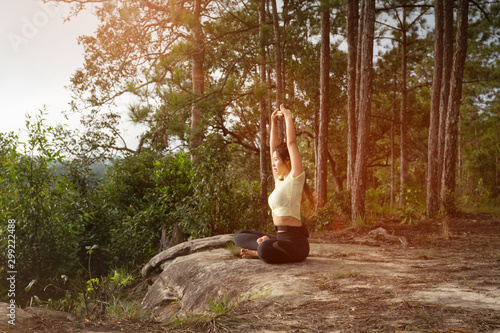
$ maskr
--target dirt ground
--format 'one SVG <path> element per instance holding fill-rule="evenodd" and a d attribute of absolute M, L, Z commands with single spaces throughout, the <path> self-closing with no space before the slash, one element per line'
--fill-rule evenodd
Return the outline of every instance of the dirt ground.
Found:
<path fill-rule="evenodd" d="M 415 226 L 403 225 L 396 221 L 380 220 L 377 224 L 362 228 L 345 228 L 341 225 L 334 225 L 328 230 L 312 233 L 311 242 L 369 246 L 374 251 L 383 251 L 385 262 L 408 262 L 413 269 L 412 274 L 388 276 L 367 275 L 354 271 L 344 272 L 336 276 L 318 276 L 315 280 L 321 290 L 336 295 L 337 302 L 316 300 L 301 305 L 281 299 L 263 304 L 256 301 L 240 302 L 230 313 L 199 320 L 192 320 L 179 326 L 151 321 L 127 322 L 77 322 L 69 324 L 41 323 L 35 332 L 178 332 L 216 332 L 220 331 L 239 332 L 500 332 L 500 220 L 488 214 L 464 215 L 449 222 L 449 238 L 443 237 L 442 227 L 437 221 L 424 221 Z M 406 248 L 397 243 L 369 237 L 368 232 L 382 226 L 390 234 L 405 237 L 409 244 Z M 349 260 L 374 263 L 373 256 L 358 256 Z"/>

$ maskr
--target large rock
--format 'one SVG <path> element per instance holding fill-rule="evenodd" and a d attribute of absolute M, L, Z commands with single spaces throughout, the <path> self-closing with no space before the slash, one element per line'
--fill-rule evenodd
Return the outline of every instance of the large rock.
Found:
<path fill-rule="evenodd" d="M 497 269 L 492 268 L 481 275 L 474 274 L 474 269 L 469 267 L 464 272 L 464 263 L 455 256 L 429 260 L 428 250 L 406 247 L 401 238 L 388 239 L 383 231 L 379 230 L 368 237 L 383 238 L 383 242 L 373 246 L 350 244 L 325 244 L 311 243 L 310 256 L 302 263 L 271 265 L 259 260 L 247 260 L 236 257 L 228 247 L 217 248 L 205 247 L 206 244 L 223 243 L 231 239 L 231 234 L 211 239 L 199 240 L 178 246 L 176 251 L 167 251 L 150 263 L 149 273 L 155 267 L 161 271 L 152 284 L 142 302 L 145 309 L 153 310 L 160 321 L 167 321 L 173 316 L 186 312 L 202 314 L 209 310 L 214 301 L 221 300 L 228 305 L 243 304 L 240 308 L 257 309 L 257 318 L 263 321 L 276 319 L 273 314 L 286 308 L 301 311 L 301 316 L 290 316 L 288 327 L 304 327 L 309 319 L 324 326 L 316 331 L 329 331 L 328 327 L 338 327 L 340 321 L 349 324 L 350 313 L 357 311 L 359 316 L 373 302 L 372 311 L 386 310 L 386 316 L 393 308 L 411 307 L 414 301 L 428 303 L 432 307 L 455 307 L 469 311 L 500 312 L 500 291 L 497 287 Z M 405 326 L 398 318 L 392 318 L 394 327 Z M 478 270 L 485 265 L 491 265 L 490 261 L 474 264 Z M 248 331 L 256 331 L 249 321 Z M 192 251 L 203 246 L 207 251 Z M 469 274 L 464 285 L 464 274 Z M 314 311 L 320 305 L 323 310 Z M 280 316 L 289 313 L 280 311 Z M 453 321 L 461 316 L 458 311 L 456 317 Z"/>
<path fill-rule="evenodd" d="M 220 235 L 212 237 L 193 240 L 182 243 L 169 248 L 161 252 L 155 256 L 143 267 L 141 272 L 143 277 L 146 278 L 156 269 L 160 268 L 161 264 L 177 257 L 187 255 L 194 252 L 210 248 L 217 247 L 233 242 L 233 234 L 227 234 L 225 235 Z"/>
<path fill-rule="evenodd" d="M 384 228 L 380 227 L 374 230 L 373 230 L 368 233 L 368 236 L 372 237 L 372 238 L 386 241 L 398 244 L 400 244 L 405 248 L 407 248 L 409 244 L 407 240 L 404 236 L 398 236 L 389 234 Z"/>
<path fill-rule="evenodd" d="M 13 332 L 31 329 L 36 326 L 36 317 L 18 307 L 12 307 L 10 303 L 4 303 L 0 302 L 0 330 L 7 332 Z"/>
<path fill-rule="evenodd" d="M 222 248 L 180 256 L 176 258 L 169 257 L 169 262 L 162 264 L 163 270 L 150 288 L 142 303 L 146 309 L 155 309 L 160 319 L 166 319 L 179 310 L 196 313 L 200 313 L 208 309 L 212 300 L 223 299 L 233 303 L 246 300 L 269 299 L 279 296 L 288 298 L 290 302 L 308 302 L 312 300 L 335 300 L 336 296 L 321 289 L 318 280 L 325 276 L 353 272 L 363 272 L 363 274 L 391 274 L 404 273 L 396 265 L 388 263 L 384 264 L 377 263 L 369 264 L 352 261 L 338 260 L 339 256 L 355 256 L 359 254 L 371 257 L 375 260 L 382 259 L 380 254 L 372 251 L 368 246 L 351 246 L 347 248 L 340 245 L 328 244 L 311 244 L 311 252 L 309 258 L 300 263 L 273 265 L 267 264 L 260 260 L 247 260 L 238 258 L 226 248 Z"/>
<path fill-rule="evenodd" d="M 52 310 L 47 308 L 39 307 L 28 307 L 23 309 L 34 316 L 39 318 L 43 318 L 43 320 L 49 321 L 70 322 L 74 322 L 76 319 L 75 315 L 71 313 L 60 311 Z"/>
<path fill-rule="evenodd" d="M 18 307 L 12 308 L 9 303 L 0 303 L 0 332 L 15 332 L 34 331 L 42 322 L 45 326 L 51 323 L 72 322 L 76 320 L 75 316 L 70 313 L 52 310 L 51 309 L 36 307 L 29 307 L 22 309 Z"/>

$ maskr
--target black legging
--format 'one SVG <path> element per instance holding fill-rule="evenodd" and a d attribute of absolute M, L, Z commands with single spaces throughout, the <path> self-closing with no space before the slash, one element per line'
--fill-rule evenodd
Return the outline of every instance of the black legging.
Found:
<path fill-rule="evenodd" d="M 239 231 L 234 234 L 234 241 L 237 246 L 244 249 L 256 250 L 260 259 L 267 263 L 283 263 L 300 262 L 306 259 L 309 253 L 308 233 L 305 226 L 299 227 L 288 227 L 286 232 L 279 232 L 275 235 L 268 234 L 256 231 L 245 230 Z M 271 239 L 263 241 L 261 244 L 257 244 L 257 239 L 266 235 Z"/>

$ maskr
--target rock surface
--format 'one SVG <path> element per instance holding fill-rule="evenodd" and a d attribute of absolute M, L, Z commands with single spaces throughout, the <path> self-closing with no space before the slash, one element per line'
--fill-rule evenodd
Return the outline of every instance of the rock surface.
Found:
<path fill-rule="evenodd" d="M 15 310 L 9 307 L 9 303 L 0 303 L 0 332 L 24 332 L 28 331 L 32 332 L 36 332 L 38 326 L 47 326 L 48 323 L 72 322 L 76 320 L 75 316 L 70 313 L 52 310 L 44 308 L 34 307 L 28 307 L 23 309 L 16 307 Z M 41 322 L 45 325 L 40 325 Z"/>
<path fill-rule="evenodd" d="M 442 269 L 442 261 L 438 262 L 427 260 L 415 249 L 405 250 L 406 245 L 398 238 L 392 238 L 388 241 L 401 243 L 399 247 L 376 247 L 363 245 L 327 244 L 311 243 L 311 255 L 302 263 L 271 265 L 258 260 L 247 260 L 236 257 L 228 248 L 220 248 L 173 257 L 169 254 L 167 262 L 156 259 L 155 266 L 163 269 L 159 276 L 150 288 L 142 303 L 146 308 L 154 310 L 160 320 L 167 320 L 177 312 L 201 313 L 210 308 L 210 303 L 216 300 L 223 300 L 229 304 L 248 302 L 260 303 L 263 308 L 276 301 L 297 308 L 303 308 L 310 304 L 333 304 L 344 302 L 346 295 L 354 295 L 358 292 L 376 290 L 380 293 L 391 295 L 383 300 L 388 306 L 401 306 L 409 302 L 421 301 L 438 305 L 447 304 L 456 307 L 500 311 L 500 292 L 499 288 L 471 289 L 459 281 L 443 281 L 432 284 L 423 284 L 427 279 L 425 271 L 434 271 Z M 407 252 L 403 255 L 395 255 L 394 251 Z M 450 260 L 450 269 L 457 263 Z M 372 237 L 380 237 L 379 232 Z"/>
<path fill-rule="evenodd" d="M 233 242 L 233 234 L 227 234 L 225 235 L 218 235 L 213 237 L 198 239 L 181 243 L 165 250 L 155 256 L 142 268 L 141 273 L 144 278 L 146 278 L 156 269 L 160 268 L 160 264 L 167 262 L 172 259 L 206 249 L 221 246 Z"/>
<path fill-rule="evenodd" d="M 72 322 L 76 320 L 76 318 L 74 314 L 66 312 L 53 310 L 45 308 L 37 307 L 28 307 L 24 309 L 24 310 L 35 317 L 42 318 L 45 320 L 54 321 L 61 321 Z"/>
<path fill-rule="evenodd" d="M 404 236 L 400 236 L 390 235 L 384 228 L 380 227 L 376 229 L 369 232 L 368 235 L 369 236 L 375 239 L 379 239 L 399 244 L 406 248 L 408 246 L 408 242 Z"/>
<path fill-rule="evenodd" d="M 142 304 L 151 310 L 160 304 L 160 318 L 167 319 L 172 313 L 179 309 L 185 311 L 199 313 L 209 308 L 211 300 L 226 299 L 230 302 L 238 302 L 263 298 L 270 299 L 277 296 L 284 296 L 295 302 L 301 303 L 313 300 L 338 300 L 337 296 L 321 290 L 319 280 L 325 277 L 352 274 L 359 274 L 370 275 L 383 273 L 388 275 L 399 274 L 405 274 L 406 267 L 400 267 L 392 263 L 383 263 L 377 262 L 370 264 L 334 259 L 340 256 L 370 253 L 374 260 L 383 258 L 366 246 L 351 246 L 347 250 L 332 244 L 311 244 L 311 253 L 308 259 L 301 263 L 274 265 L 267 264 L 259 260 L 246 260 L 237 258 L 226 249 L 217 249 L 179 257 L 168 264 L 148 292 Z M 164 306 L 175 302 L 175 306 Z"/>
<path fill-rule="evenodd" d="M 31 329 L 36 325 L 36 317 L 20 308 L 16 307 L 15 309 L 11 308 L 10 303 L 6 303 L 0 302 L 0 331 L 13 332 Z"/>

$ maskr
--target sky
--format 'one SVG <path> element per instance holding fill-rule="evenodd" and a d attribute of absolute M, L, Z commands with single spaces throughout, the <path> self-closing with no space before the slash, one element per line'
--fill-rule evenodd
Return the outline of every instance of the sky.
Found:
<path fill-rule="evenodd" d="M 97 28 L 97 19 L 89 11 L 65 21 L 69 14 L 70 8 L 68 4 L 44 4 L 42 0 L 0 0 L 0 128 L 0 132 L 14 132 L 20 135 L 21 140 L 26 137 L 24 133 L 26 114 L 35 115 L 42 109 L 46 110 L 48 124 L 65 123 L 72 127 L 78 127 L 78 121 L 76 117 L 68 122 L 63 118 L 61 111 L 69 109 L 70 91 L 65 87 L 69 85 L 72 74 L 83 65 L 83 47 L 78 44 L 77 38 L 82 35 L 91 35 Z M 133 147 L 139 130 L 125 120 L 122 128 L 126 130 L 125 138 L 128 146 Z M 126 114 L 126 105 L 122 105 L 123 114 Z"/>

